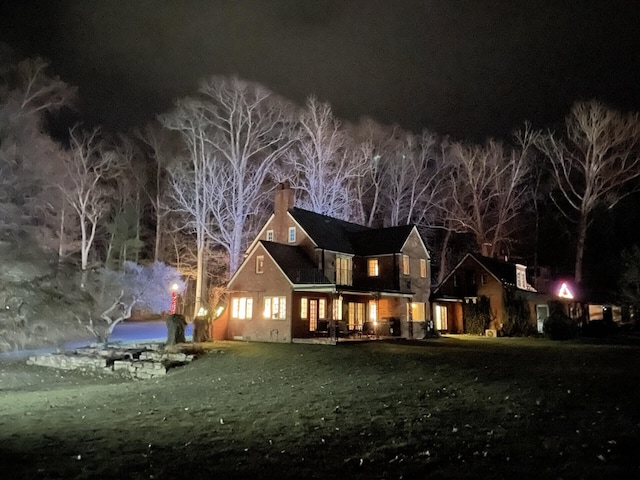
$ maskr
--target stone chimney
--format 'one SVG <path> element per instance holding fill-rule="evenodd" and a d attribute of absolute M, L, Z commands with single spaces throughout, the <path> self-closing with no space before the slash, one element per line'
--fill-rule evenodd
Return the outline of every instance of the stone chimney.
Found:
<path fill-rule="evenodd" d="M 288 210 L 294 206 L 294 199 L 293 190 L 291 190 L 289 181 L 286 181 L 279 184 L 275 193 L 274 208 L 274 213 L 278 216 L 285 215 Z"/>

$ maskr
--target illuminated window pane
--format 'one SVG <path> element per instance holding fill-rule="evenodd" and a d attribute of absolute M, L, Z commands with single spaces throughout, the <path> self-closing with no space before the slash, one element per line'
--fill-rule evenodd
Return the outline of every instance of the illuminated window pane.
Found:
<path fill-rule="evenodd" d="M 426 278 L 427 274 L 427 264 L 426 259 L 420 259 L 420 275 L 422 278 Z"/>
<path fill-rule="evenodd" d="M 369 320 L 372 321 L 377 321 L 378 317 L 377 310 L 377 302 L 374 300 L 370 300 L 369 303 Z"/>
<path fill-rule="evenodd" d="M 368 275 L 371 276 L 378 276 L 379 272 L 378 259 L 369 259 L 368 262 Z"/>
<path fill-rule="evenodd" d="M 303 319 L 307 319 L 308 305 L 308 299 L 306 298 L 301 298 L 300 318 Z"/>
<path fill-rule="evenodd" d="M 348 315 L 348 324 L 350 330 L 361 330 L 364 322 L 365 308 L 365 304 L 363 303 L 349 302 L 347 307 Z"/>
<path fill-rule="evenodd" d="M 286 301 L 285 297 L 264 297 L 264 307 L 263 314 L 265 318 L 278 319 L 286 319 Z"/>
<path fill-rule="evenodd" d="M 336 298 L 333 302 L 333 319 L 336 320 L 342 320 L 343 318 L 343 304 L 341 296 L 340 298 Z"/>
<path fill-rule="evenodd" d="M 241 319 L 247 319 L 252 318 L 252 306 L 253 298 L 242 297 L 240 298 L 232 298 L 232 318 Z"/>
<path fill-rule="evenodd" d="M 425 313 L 425 304 L 420 302 L 416 302 L 418 303 L 411 303 L 411 317 L 413 321 L 424 321 L 426 320 Z"/>
<path fill-rule="evenodd" d="M 341 285 L 352 285 L 352 261 L 351 257 L 336 256 L 336 284 Z"/>
<path fill-rule="evenodd" d="M 410 260 L 408 255 L 402 255 L 402 263 L 403 275 L 409 275 L 410 273 Z"/>
<path fill-rule="evenodd" d="M 320 299 L 319 301 L 318 314 L 319 318 L 321 319 L 325 319 L 326 317 L 326 299 Z"/>

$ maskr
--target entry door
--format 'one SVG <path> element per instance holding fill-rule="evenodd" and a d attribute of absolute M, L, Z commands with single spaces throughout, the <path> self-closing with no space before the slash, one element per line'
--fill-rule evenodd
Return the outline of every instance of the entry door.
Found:
<path fill-rule="evenodd" d="M 549 307 L 545 303 L 540 305 L 536 305 L 537 328 L 538 333 L 543 333 L 543 327 L 544 321 L 548 318 L 549 314 Z"/>
<path fill-rule="evenodd" d="M 309 331 L 316 331 L 318 322 L 318 299 L 309 299 Z"/>
<path fill-rule="evenodd" d="M 439 331 L 448 331 L 447 307 L 442 305 L 436 305 L 435 310 L 435 329 Z"/>

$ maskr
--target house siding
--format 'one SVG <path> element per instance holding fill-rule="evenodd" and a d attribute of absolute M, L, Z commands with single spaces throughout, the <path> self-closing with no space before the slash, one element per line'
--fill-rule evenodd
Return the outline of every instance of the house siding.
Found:
<path fill-rule="evenodd" d="M 416 228 L 411 226 L 394 227 L 367 238 L 368 231 L 376 233 L 375 229 L 359 227 L 299 209 L 293 209 L 292 191 L 284 184 L 276 190 L 274 213 L 263 227 L 249 249 L 248 256 L 229 283 L 229 306 L 233 305 L 233 298 L 252 298 L 253 308 L 251 318 L 243 319 L 231 318 L 231 307 L 226 312 L 226 338 L 278 342 L 291 342 L 293 338 L 303 338 L 320 334 L 310 329 L 310 320 L 300 315 L 300 298 L 326 299 L 326 320 L 332 319 L 333 303 L 338 296 L 342 297 L 343 304 L 342 321 L 348 323 L 348 304 L 362 304 L 364 308 L 352 305 L 351 330 L 361 330 L 366 322 L 372 322 L 371 302 L 376 301 L 377 321 L 392 320 L 395 326 L 392 334 L 412 338 L 422 338 L 425 323 L 431 319 L 429 300 L 431 274 L 428 253 Z M 264 297 L 285 296 L 286 306 L 286 318 L 282 320 L 264 319 Z M 351 257 L 351 281 L 336 285 L 336 255 Z M 377 258 L 379 263 L 379 276 L 368 277 L 367 258 Z M 402 271 L 402 254 L 410 256 L 410 274 L 404 275 Z M 263 274 L 256 273 L 255 262 L 258 255 L 264 255 Z M 426 260 L 426 277 L 420 277 L 420 259 Z M 295 242 L 289 242 L 289 232 L 292 227 L 296 229 Z M 420 322 L 413 321 L 413 311 L 420 312 Z M 298 248 L 287 250 L 282 247 L 274 247 L 274 243 Z M 422 321 L 422 306 L 413 307 L 411 303 L 421 303 L 424 307 L 424 321 Z M 293 284 L 276 263 L 277 261 L 293 280 Z M 322 331 L 324 324 L 319 317 L 318 331 Z M 370 257 L 363 256 L 370 252 L 383 254 Z M 314 275 L 296 275 L 303 270 Z M 259 241 L 272 242 L 263 244 Z"/>
<path fill-rule="evenodd" d="M 231 317 L 231 312 L 229 312 L 228 325 L 228 336 L 232 339 L 250 340 L 272 342 L 291 342 L 292 326 L 291 322 L 292 302 L 292 289 L 290 283 L 274 263 L 263 247 L 259 246 L 253 252 L 243 265 L 243 269 L 237 275 L 229 286 L 230 292 L 229 305 L 231 305 L 234 298 L 251 297 L 253 301 L 252 317 L 248 319 L 236 319 Z M 286 319 L 265 319 L 263 313 L 265 297 L 272 297 L 275 296 L 284 297 L 286 302 Z M 259 255 L 263 255 L 265 260 L 263 273 L 259 274 L 255 272 L 255 258 Z"/>
<path fill-rule="evenodd" d="M 547 296 L 531 291 L 516 289 L 515 285 L 504 284 L 482 265 L 472 257 L 468 255 L 455 269 L 438 289 L 438 294 L 434 300 L 434 305 L 446 307 L 448 324 L 445 330 L 450 333 L 466 333 L 466 328 L 462 306 L 464 302 L 472 302 L 482 297 L 489 298 L 490 318 L 489 328 L 500 332 L 506 320 L 505 289 L 514 289 L 517 297 L 525 298 L 529 308 L 529 322 L 532 327 L 537 327 L 536 306 L 548 303 Z M 513 265 L 515 277 L 515 265 Z"/>

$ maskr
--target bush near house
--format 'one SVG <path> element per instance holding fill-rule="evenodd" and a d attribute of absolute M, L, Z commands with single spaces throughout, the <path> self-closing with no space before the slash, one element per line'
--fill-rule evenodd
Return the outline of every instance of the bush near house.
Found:
<path fill-rule="evenodd" d="M 505 310 L 505 317 L 502 329 L 502 334 L 509 337 L 524 336 L 529 336 L 536 333 L 534 326 L 530 322 L 530 312 L 528 303 L 525 299 L 516 295 L 514 291 L 505 288 L 504 302 Z"/>
<path fill-rule="evenodd" d="M 491 319 L 489 298 L 481 295 L 475 303 L 467 303 L 463 304 L 463 316 L 465 323 L 465 333 L 476 335 L 483 335 L 485 331 L 489 326 Z"/>
<path fill-rule="evenodd" d="M 578 333 L 578 328 L 574 321 L 568 316 L 564 312 L 560 307 L 551 305 L 551 312 L 549 317 L 544 322 L 543 327 L 543 331 L 546 336 L 553 340 L 568 340 L 576 337 Z"/>

